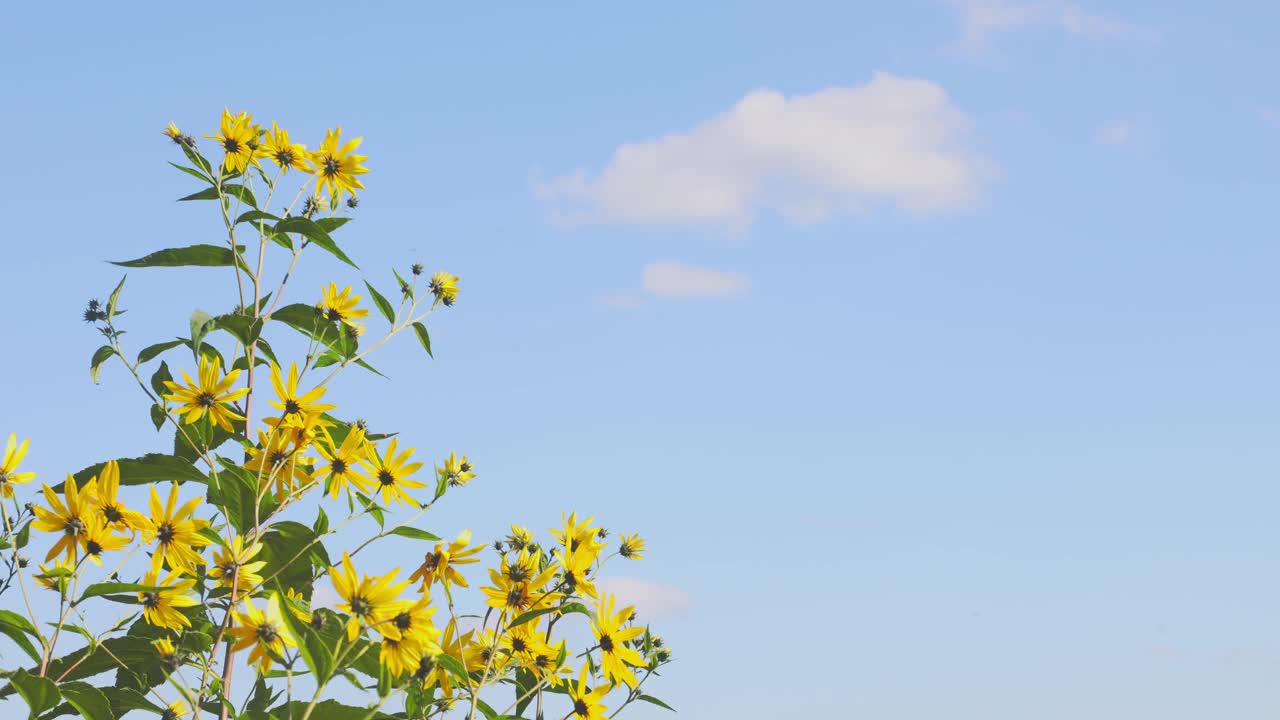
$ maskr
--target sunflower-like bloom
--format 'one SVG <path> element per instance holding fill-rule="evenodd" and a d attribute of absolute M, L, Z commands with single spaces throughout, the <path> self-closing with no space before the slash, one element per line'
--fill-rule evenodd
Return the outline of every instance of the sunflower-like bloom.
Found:
<path fill-rule="evenodd" d="M 118 500 L 120 477 L 118 462 L 110 459 L 103 467 L 99 475 L 93 477 L 86 485 L 82 492 L 91 508 L 106 521 L 111 528 L 116 530 L 134 532 L 141 530 L 146 523 L 145 515 L 128 508 Z"/>
<path fill-rule="evenodd" d="M 171 703 L 165 707 L 161 714 L 161 720 L 180 720 L 190 713 L 190 709 L 185 702 L 179 700 Z"/>
<path fill-rule="evenodd" d="M 506 673 L 516 661 L 509 654 L 502 652 L 501 640 L 492 629 L 483 629 L 473 635 L 470 651 L 475 658 L 476 668 L 482 669 L 487 668 L 496 676 L 500 676 Z"/>
<path fill-rule="evenodd" d="M 540 619 L 536 618 L 511 629 L 500 638 L 499 645 L 503 650 L 517 662 L 523 666 L 531 662 L 533 658 L 539 654 L 550 654 L 552 651 L 543 638 L 538 628 Z"/>
<path fill-rule="evenodd" d="M 102 565 L 101 556 L 103 552 L 118 550 L 127 545 L 133 538 L 129 535 L 118 535 L 114 534 L 112 525 L 103 517 L 99 515 L 93 515 L 88 518 L 82 544 L 88 557 L 98 566 Z"/>
<path fill-rule="evenodd" d="M 424 688 L 439 686 L 441 697 L 450 699 L 453 695 L 452 674 L 435 660 L 438 656 L 447 654 L 462 663 L 467 670 L 474 670 L 482 667 L 469 649 L 474 631 L 459 635 L 456 620 L 451 619 L 444 629 L 437 652 L 425 651 L 419 659 L 418 666 L 413 672 L 414 679 L 422 684 Z"/>
<path fill-rule="evenodd" d="M 186 593 L 195 585 L 195 578 L 181 579 L 179 571 L 171 571 L 160 581 L 158 571 L 151 571 L 145 575 L 142 584 L 158 589 L 138 593 L 138 600 L 144 610 L 144 616 L 148 623 L 161 627 L 173 629 L 190 628 L 191 621 L 177 609 L 199 605 L 199 599 Z"/>
<path fill-rule="evenodd" d="M 451 452 L 449 457 L 444 462 L 444 467 L 436 469 L 437 475 L 452 487 L 458 487 L 466 485 L 475 475 L 473 466 L 465 455 L 460 460 L 455 453 Z"/>
<path fill-rule="evenodd" d="M 592 629 L 602 653 L 601 665 L 606 677 L 615 684 L 621 681 L 633 688 L 638 684 L 634 673 L 627 665 L 644 666 L 646 662 L 637 651 L 629 647 L 625 643 L 643 634 L 644 630 L 640 627 L 622 627 L 633 615 L 633 607 L 627 607 L 614 613 L 614 597 L 605 593 L 599 600 L 597 608 L 597 616 L 593 624 Z"/>
<path fill-rule="evenodd" d="M 432 650 L 439 653 L 440 629 L 436 627 L 432 619 L 436 609 L 430 605 L 430 599 L 425 597 L 410 605 L 406 606 L 397 613 L 389 618 L 386 623 L 394 626 L 401 636 L 401 640 L 412 640 L 420 645 L 422 650 Z"/>
<path fill-rule="evenodd" d="M 524 548 L 513 565 L 509 565 L 504 557 L 501 572 L 490 567 L 489 574 L 494 587 L 480 587 L 481 592 L 488 596 L 487 604 L 492 607 L 506 611 L 510 617 L 532 610 L 552 606 L 565 596 L 555 591 L 544 591 L 545 587 L 559 569 L 555 564 L 551 564 L 538 575 L 512 570 L 515 565 L 523 568 L 536 567 L 531 561 L 528 548 Z"/>
<path fill-rule="evenodd" d="M 314 170 L 310 163 L 309 154 L 304 144 L 292 142 L 287 131 L 281 128 L 273 120 L 271 131 L 264 134 L 262 143 L 258 150 L 258 156 L 269 158 L 284 172 L 294 169 L 313 174 Z"/>
<path fill-rule="evenodd" d="M 572 671 L 564 662 L 563 658 L 567 657 L 566 642 L 562 640 L 553 646 L 545 642 L 541 646 L 523 666 L 534 675 L 535 680 L 541 681 L 545 680 L 547 685 L 553 688 L 557 687 L 566 680 L 560 675 L 571 675 Z"/>
<path fill-rule="evenodd" d="M 459 290 L 459 278 L 441 270 L 433 276 L 429 283 L 429 289 L 438 301 L 447 306 L 452 306 L 456 301 Z"/>
<path fill-rule="evenodd" d="M 45 559 L 47 562 L 60 555 L 67 558 L 76 558 L 78 547 L 82 546 L 90 515 L 87 504 L 81 494 L 73 477 L 68 473 L 65 485 L 65 504 L 46 483 L 43 488 L 45 498 L 49 505 L 49 509 L 36 505 L 32 507 L 36 517 L 33 526 L 37 531 L 62 533 L 62 535 L 49 551 Z"/>
<path fill-rule="evenodd" d="M 17 468 L 26 455 L 30 439 L 25 440 L 19 445 L 16 438 L 16 433 L 11 433 L 6 444 L 6 448 L 0 463 L 0 494 L 5 498 L 13 497 L 14 493 L 13 485 L 28 483 L 36 477 L 35 472 L 18 472 Z"/>
<path fill-rule="evenodd" d="M 234 115 L 224 108 L 218 134 L 204 136 L 219 143 L 224 151 L 224 167 L 229 173 L 244 172 L 251 163 L 257 165 L 255 157 L 260 131 L 252 122 L 252 116 L 244 112 Z"/>
<path fill-rule="evenodd" d="M 484 545 L 470 546 L 471 533 L 469 529 L 459 534 L 456 540 L 447 544 L 442 542 L 436 544 L 434 551 L 430 551 L 425 554 L 423 563 L 410 578 L 410 581 L 421 580 L 423 593 L 427 591 L 436 581 L 445 585 L 456 584 L 463 587 L 469 587 L 467 581 L 454 566 L 480 562 L 476 556 L 484 549 Z"/>
<path fill-rule="evenodd" d="M 355 329 L 358 334 L 363 334 L 365 328 L 364 324 L 356 321 L 369 316 L 369 309 L 357 307 L 362 295 L 351 295 L 352 289 L 350 285 L 339 292 L 336 283 L 332 282 L 326 288 L 322 288 L 322 299 L 317 305 L 317 311 L 327 320 L 333 322 L 339 322 Z"/>
<path fill-rule="evenodd" d="M 326 490 L 335 500 L 342 489 L 347 488 L 350 495 L 351 487 L 362 494 L 368 494 L 372 488 L 371 480 L 360 469 L 360 465 L 368 459 L 369 451 L 364 430 L 354 426 L 348 433 L 341 444 L 337 446 L 329 432 L 324 432 L 323 441 L 315 445 L 316 451 L 328 464 L 318 464 L 311 478 L 317 482 L 323 477 L 326 483 Z"/>
<path fill-rule="evenodd" d="M 563 520 L 563 525 L 562 529 L 551 528 L 550 531 L 557 541 L 568 550 L 575 550 L 582 545 L 587 545 L 598 551 L 601 546 L 597 541 L 599 529 L 591 526 L 594 518 L 590 517 L 579 523 L 575 511 Z"/>
<path fill-rule="evenodd" d="M 70 579 L 74 573 L 75 561 L 61 556 L 52 567 L 42 564 L 38 565 L 41 572 L 34 576 L 39 584 L 47 589 L 62 593 L 66 591 Z"/>
<path fill-rule="evenodd" d="M 569 592 L 579 592 L 593 598 L 597 598 L 597 591 L 594 583 L 590 576 L 590 568 L 598 554 L 592 546 L 580 545 L 577 549 L 572 551 L 560 550 L 556 551 L 560 562 L 564 569 L 563 581 Z"/>
<path fill-rule="evenodd" d="M 568 683 L 568 689 L 573 708 L 570 717 L 582 720 L 603 720 L 606 716 L 607 707 L 600 703 L 612 686 L 600 686 L 592 690 L 587 684 L 588 665 L 584 663 L 576 687 L 572 683 Z"/>
<path fill-rule="evenodd" d="M 532 533 L 525 527 L 513 524 L 511 527 L 512 532 L 506 538 L 507 543 L 515 550 L 520 550 L 532 543 L 533 539 Z"/>
<path fill-rule="evenodd" d="M 171 392 L 162 398 L 180 404 L 176 411 L 180 415 L 186 414 L 185 424 L 192 424 L 207 414 L 215 425 L 228 432 L 234 432 L 232 421 L 244 421 L 242 417 L 225 406 L 242 398 L 248 393 L 248 388 L 231 389 L 240 375 L 240 370 L 233 370 L 221 378 L 220 359 L 201 356 L 198 372 L 199 383 L 194 382 L 186 372 L 181 372 L 187 385 L 183 386 L 171 381 L 164 381 L 165 385 Z"/>
<path fill-rule="evenodd" d="M 258 447 L 248 448 L 249 459 L 244 463 L 243 467 L 256 475 L 261 486 L 275 485 L 274 496 L 279 502 L 295 491 L 300 483 L 308 485 L 311 476 L 307 468 L 299 462 L 301 454 L 295 445 L 292 433 L 276 431 L 269 435 L 260 430 Z"/>
<path fill-rule="evenodd" d="M 410 475 L 417 472 L 424 464 L 420 462 L 409 462 L 414 450 L 410 448 L 398 453 L 397 439 L 393 437 L 389 442 L 385 455 L 379 454 L 375 448 L 371 448 L 370 456 L 361 462 L 376 483 L 375 490 L 380 490 L 384 502 L 389 503 L 393 501 L 404 504 L 413 504 L 413 500 L 405 490 L 425 487 L 424 483 L 409 479 Z"/>
<path fill-rule="evenodd" d="M 643 552 L 645 549 L 645 541 L 636 534 L 628 535 L 623 533 L 619 547 L 618 552 L 622 557 L 629 559 L 639 560 L 643 559 Z"/>
<path fill-rule="evenodd" d="M 169 638 L 161 638 L 151 642 L 161 660 L 162 664 L 171 669 L 175 669 L 182 663 L 176 647 Z"/>
<path fill-rule="evenodd" d="M 176 143 L 181 144 L 183 135 L 180 129 L 175 122 L 170 121 L 163 132 L 166 137 Z"/>
<path fill-rule="evenodd" d="M 272 364 L 271 380 L 279 401 L 269 401 L 271 405 L 283 411 L 286 419 L 290 416 L 302 417 L 312 415 L 319 415 L 337 406 L 317 402 L 327 392 L 327 388 L 319 386 L 300 396 L 298 390 L 299 375 L 296 363 L 292 363 L 287 379 L 283 377 L 279 365 Z"/>
<path fill-rule="evenodd" d="M 350 613 L 351 617 L 346 626 L 347 641 L 354 641 L 359 633 L 361 624 L 374 628 L 385 637 L 399 640 L 402 634 L 394 624 L 385 622 L 412 604 L 397 598 L 410 582 L 394 583 L 398 569 L 380 577 L 365 575 L 358 577 L 348 554 L 344 550 L 341 568 L 333 566 L 328 574 L 335 590 L 344 602 L 337 605 L 338 609 Z"/>
<path fill-rule="evenodd" d="M 267 603 L 267 608 L 265 612 L 257 608 L 251 600 L 246 600 L 246 612 L 233 611 L 234 625 L 229 629 L 236 641 L 233 646 L 233 652 L 237 652 L 247 647 L 252 647 L 248 660 L 250 664 L 256 664 L 260 672 L 265 674 L 272 666 L 272 657 L 281 655 L 285 647 L 296 647 L 296 642 L 283 620 L 278 595 L 272 594 Z"/>
<path fill-rule="evenodd" d="M 254 542 L 246 546 L 242 536 L 235 536 L 226 547 L 215 550 L 213 556 L 213 563 L 208 570 L 208 576 L 219 580 L 219 585 L 230 588 L 234 586 L 240 596 L 248 595 L 262 583 L 263 579 L 259 572 L 266 565 L 266 561 L 254 560 L 263 547 L 260 543 Z"/>
<path fill-rule="evenodd" d="M 191 517 L 193 512 L 203 502 L 201 497 L 193 498 L 178 508 L 177 503 L 179 491 L 179 483 L 173 482 L 167 502 L 162 505 L 159 494 L 153 484 L 150 490 L 150 518 L 146 518 L 142 531 L 144 541 L 158 543 L 152 555 L 151 574 L 157 574 L 166 560 L 172 570 L 193 574 L 195 565 L 206 562 L 197 551 L 210 542 L 199 532 L 210 525 L 209 520 Z"/>
<path fill-rule="evenodd" d="M 357 138 L 341 144 L 341 127 L 327 131 L 319 149 L 311 153 L 310 158 L 314 164 L 317 177 L 317 193 L 326 188 L 335 199 L 340 200 L 344 192 L 355 195 L 357 189 L 364 189 L 363 185 L 356 176 L 368 172 L 362 164 L 368 157 L 352 153 L 361 143 L 363 138 Z"/>

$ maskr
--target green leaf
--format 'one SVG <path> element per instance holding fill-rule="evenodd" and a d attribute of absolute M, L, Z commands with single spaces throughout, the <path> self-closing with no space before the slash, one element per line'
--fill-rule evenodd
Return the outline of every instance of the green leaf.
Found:
<path fill-rule="evenodd" d="M 28 636 L 39 637 L 28 619 L 12 611 L 6 610 L 0 610 L 0 631 L 7 636 L 25 652 L 35 662 L 39 663 L 42 659 L 41 654 L 36 648 Z"/>
<path fill-rule="evenodd" d="M 204 158 L 202 154 L 197 150 L 182 143 L 181 147 L 184 153 L 192 163 L 202 170 L 212 178 L 211 166 L 208 160 Z"/>
<path fill-rule="evenodd" d="M 300 216 L 286 218 L 277 224 L 275 230 L 280 233 L 296 233 L 301 234 L 313 243 L 329 252 L 343 262 L 358 269 L 357 265 L 339 248 L 328 233 L 317 223 L 307 218 Z"/>
<path fill-rule="evenodd" d="M 437 664 L 445 668 L 457 677 L 459 681 L 466 683 L 468 675 L 465 668 L 457 658 L 447 654 L 442 654 L 436 657 Z"/>
<path fill-rule="evenodd" d="M 392 530 L 391 534 L 408 538 L 432 542 L 441 540 L 438 536 L 417 528 L 405 526 L 401 526 Z"/>
<path fill-rule="evenodd" d="M 380 293 L 367 281 L 364 282 L 369 291 L 375 304 L 388 322 L 394 324 L 395 316 L 395 311 L 387 299 Z"/>
<path fill-rule="evenodd" d="M 216 327 L 216 321 L 211 315 L 204 311 L 198 309 L 192 313 L 190 321 L 191 338 L 193 353 L 198 360 L 202 342 L 207 333 Z"/>
<path fill-rule="evenodd" d="M 257 221 L 265 221 L 278 222 L 280 218 L 267 212 L 256 210 L 251 210 L 243 213 L 236 219 L 235 224 Z"/>
<path fill-rule="evenodd" d="M 477 700 L 477 707 L 487 720 L 494 720 L 498 717 L 498 713 L 490 706 L 482 700 Z"/>
<path fill-rule="evenodd" d="M 57 687 L 52 679 L 33 675 L 20 668 L 9 677 L 12 685 L 26 702 L 30 711 L 30 717 L 34 718 L 57 705 L 60 699 Z"/>
<path fill-rule="evenodd" d="M 334 660 L 331 647 L 320 637 L 316 629 L 299 619 L 292 611 L 291 607 L 283 607 L 280 615 L 297 645 L 298 650 L 317 683 L 325 683 L 334 673 Z M 287 582 L 276 578 L 278 596 L 281 603 L 288 606 L 293 606 L 293 601 L 287 598 L 284 588 L 291 587 Z M 330 716 L 322 713 L 316 717 L 326 718 Z"/>
<path fill-rule="evenodd" d="M 261 538 L 262 548 L 258 559 L 267 562 L 260 573 L 264 578 L 273 577 L 284 587 L 294 589 L 306 595 L 310 594 L 315 570 L 326 569 L 332 565 L 326 550 L 312 529 L 296 521 L 276 521 Z"/>
<path fill-rule="evenodd" d="M 91 360 L 91 364 L 90 373 L 92 382 L 96 385 L 99 381 L 99 375 L 101 368 L 106 361 L 116 354 L 115 349 L 109 345 L 103 345 L 96 350 Z"/>
<path fill-rule="evenodd" d="M 151 592 L 163 589 L 159 587 L 133 583 L 111 582 L 99 582 L 91 585 L 82 593 L 81 597 L 74 601 L 72 605 L 78 605 L 86 600 L 91 598 L 115 594 L 146 592 Z M 131 601 L 136 602 L 136 596 Z"/>
<path fill-rule="evenodd" d="M 238 533 L 243 533 L 257 524 L 257 519 L 267 517 L 278 505 L 272 494 L 266 493 L 259 502 L 258 493 L 258 481 L 256 476 L 242 467 L 219 455 L 218 460 L 222 467 L 215 477 L 211 475 L 208 496 L 209 502 L 222 509 L 224 515 Z"/>
<path fill-rule="evenodd" d="M 175 340 L 154 344 L 143 349 L 138 355 L 137 362 L 142 363 L 147 362 L 170 349 L 186 343 L 185 339 L 180 338 Z"/>
<path fill-rule="evenodd" d="M 190 266 L 211 267 L 234 266 L 235 258 L 229 247 L 204 244 L 198 244 L 180 248 L 170 248 L 158 251 L 133 260 L 125 261 L 111 261 L 114 265 L 126 267 L 175 267 Z M 237 244 L 237 254 L 244 251 L 244 246 Z M 242 257 L 239 264 L 244 268 L 244 262 Z"/>
<path fill-rule="evenodd" d="M 637 699 L 663 708 L 673 712 L 677 712 L 674 708 L 657 698 L 649 695 L 641 694 Z"/>
<path fill-rule="evenodd" d="M 181 165 L 170 161 L 167 163 L 179 170 L 207 183 L 211 182 L 209 178 L 196 169 Z"/>
<path fill-rule="evenodd" d="M 122 458 L 117 460 L 119 468 L 121 485 L 140 485 L 175 481 L 207 484 L 208 477 L 190 461 L 171 455 L 152 453 L 136 458 Z M 100 473 L 106 462 L 102 462 L 88 467 L 74 474 L 77 484 L 81 486 L 90 479 Z M 55 492 L 62 493 L 63 483 L 54 487 Z"/>
<path fill-rule="evenodd" d="M 106 313 L 108 321 L 112 319 L 117 313 L 117 308 L 118 300 L 127 276 L 127 273 L 121 280 L 110 295 L 108 301 L 106 308 Z"/>
<path fill-rule="evenodd" d="M 171 392 L 164 383 L 167 381 L 173 382 L 173 378 L 165 361 L 162 361 L 160 365 L 150 379 L 150 384 L 157 397 Z"/>
<path fill-rule="evenodd" d="M 557 607 L 549 607 L 528 611 L 518 616 L 508 625 L 508 629 L 516 627 L 543 615 L 557 612 Z"/>
<path fill-rule="evenodd" d="M 418 338 L 424 349 L 430 357 L 434 358 L 431 347 L 431 341 L 426 327 L 420 322 L 414 322 L 413 326 Z"/>
<path fill-rule="evenodd" d="M 226 331 L 237 339 L 243 345 L 247 347 L 259 338 L 263 325 L 263 318 L 233 313 L 221 315 L 214 319 L 215 326 Z"/>
<path fill-rule="evenodd" d="M 115 720 L 115 716 L 108 698 L 101 690 L 83 682 L 69 682 L 61 685 L 60 690 L 63 698 L 74 707 L 85 720 Z"/>
<path fill-rule="evenodd" d="M 164 409 L 161 405 L 153 403 L 150 408 L 150 413 L 151 419 L 157 431 L 160 431 L 163 427 L 166 421 L 166 413 Z"/>
<path fill-rule="evenodd" d="M 229 183 L 223 185 L 223 191 L 225 195 L 237 198 L 243 202 L 254 208 L 259 208 L 256 199 L 249 188 L 240 184 L 233 184 Z"/>

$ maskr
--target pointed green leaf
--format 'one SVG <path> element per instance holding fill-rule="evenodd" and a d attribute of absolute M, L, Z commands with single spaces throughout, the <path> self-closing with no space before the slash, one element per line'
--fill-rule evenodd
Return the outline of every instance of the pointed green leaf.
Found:
<path fill-rule="evenodd" d="M 114 348 L 108 345 L 104 345 L 96 350 L 91 360 L 90 374 L 92 382 L 96 385 L 99 381 L 99 376 L 101 368 L 116 352 Z"/>
<path fill-rule="evenodd" d="M 388 322 L 394 324 L 395 318 L 395 312 L 389 301 L 367 281 L 364 282 L 369 291 L 375 304 Z"/>
<path fill-rule="evenodd" d="M 431 341 L 426 327 L 420 322 L 414 322 L 413 326 L 418 338 L 424 349 L 430 357 L 434 358 L 431 347 Z"/>
<path fill-rule="evenodd" d="M 38 637 L 35 629 L 28 619 L 12 611 L 6 610 L 0 610 L 0 632 L 6 635 L 37 663 L 41 662 L 41 654 L 36 648 L 29 637 Z"/>
<path fill-rule="evenodd" d="M 412 539 L 421 540 L 430 542 L 439 541 L 441 538 L 433 534 L 417 528 L 405 526 L 395 528 L 390 532 L 392 534 Z"/>
<path fill-rule="evenodd" d="M 57 705 L 60 699 L 60 695 L 56 686 L 52 679 L 33 675 L 24 669 L 19 669 L 10 676 L 10 681 L 12 685 L 26 702 L 30 711 L 30 717 L 35 718 Z"/>
<path fill-rule="evenodd" d="M 275 230 L 280 233 L 296 233 L 301 234 L 311 242 L 326 250 L 343 262 L 353 267 L 359 268 L 337 245 L 330 236 L 320 225 L 305 217 L 295 216 L 283 220 L 277 224 Z"/>
<path fill-rule="evenodd" d="M 191 266 L 212 267 L 231 266 L 235 264 L 235 259 L 229 247 L 204 244 L 199 244 L 180 248 L 170 248 L 154 252 L 137 259 L 126 261 L 111 261 L 114 265 L 126 267 L 172 267 Z M 244 246 L 237 245 L 237 254 L 244 252 Z M 244 268 L 244 262 L 241 257 L 240 265 Z"/>

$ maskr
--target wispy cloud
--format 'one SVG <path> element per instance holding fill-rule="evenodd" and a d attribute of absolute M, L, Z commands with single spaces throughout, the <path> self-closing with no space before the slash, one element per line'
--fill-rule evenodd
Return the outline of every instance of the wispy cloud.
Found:
<path fill-rule="evenodd" d="M 930 81 L 877 73 L 869 82 L 857 86 L 828 88 L 809 95 L 788 96 L 766 88 L 749 93 L 732 107 L 689 130 L 619 146 L 600 173 L 583 170 L 535 184 L 535 189 L 550 205 L 554 218 L 567 223 L 676 223 L 726 226 L 739 231 L 748 227 L 758 209 L 774 210 L 794 222 L 818 222 L 836 214 L 858 212 L 873 204 L 886 203 L 913 213 L 953 210 L 973 204 L 993 166 L 963 145 L 970 123 L 941 87 Z"/>
<path fill-rule="evenodd" d="M 1064 0 L 946 0 L 960 15 L 961 35 L 953 45 L 953 49 L 970 56 L 983 56 L 991 51 L 996 37 L 1004 34 L 1035 29 L 1056 29 L 1069 35 L 1127 41 L 1144 44 L 1153 44 L 1159 41 L 1160 32 L 1139 26 L 1117 17 L 1092 12 L 1077 3 Z"/>
<path fill-rule="evenodd" d="M 692 266 L 677 262 L 655 262 L 645 266 L 642 277 L 642 284 L 645 291 L 655 297 L 667 299 L 733 299 L 743 297 L 749 293 L 751 285 L 749 277 L 742 273 Z"/>
<path fill-rule="evenodd" d="M 688 593 L 677 587 L 632 577 L 613 576 L 599 579 L 596 585 L 602 590 L 616 596 L 618 606 L 634 606 L 639 614 L 645 618 L 653 618 L 684 613 L 690 609 L 692 603 Z"/>
<path fill-rule="evenodd" d="M 1133 121 L 1120 119 L 1101 124 L 1094 132 L 1094 141 L 1098 144 L 1113 147 L 1120 147 L 1133 145 L 1139 138 L 1139 129 Z"/>

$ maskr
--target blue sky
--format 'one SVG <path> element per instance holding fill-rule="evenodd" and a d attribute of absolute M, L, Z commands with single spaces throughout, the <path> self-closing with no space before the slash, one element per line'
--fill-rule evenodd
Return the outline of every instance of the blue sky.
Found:
<path fill-rule="evenodd" d="M 160 131 L 167 122 L 210 133 L 224 105 L 278 121 L 311 145 L 333 123 L 364 137 L 370 175 L 344 243 L 377 284 L 416 259 L 462 276 L 461 303 L 433 322 L 434 362 L 406 339 L 375 363 L 395 381 L 352 375 L 331 394 L 344 409 L 405 433 L 428 458 L 456 449 L 476 459 L 481 477 L 424 523 L 444 536 L 465 527 L 490 538 L 514 521 L 544 529 L 572 508 L 649 540 L 648 558 L 622 569 L 681 658 L 656 691 L 690 717 L 838 716 L 883 719 L 1266 718 L 1280 710 L 1273 688 L 1280 666 L 1277 489 L 1276 206 L 1280 119 L 1273 34 L 1280 12 L 1268 3 L 919 2 L 649 3 L 631 10 L 585 2 L 450 8 L 417 3 L 8 7 L 0 30 L 7 168 L 0 176 L 0 208 L 6 221 L 6 350 L 0 356 L 0 431 L 34 437 L 30 464 L 48 480 L 111 455 L 130 456 L 158 447 L 141 400 L 118 368 L 93 387 L 85 372 L 97 338 L 77 317 L 86 298 L 106 295 L 120 274 L 103 261 L 219 238 L 209 210 L 171 201 L 189 190 Z M 194 308 L 216 309 L 229 281 L 222 273 L 132 271 L 125 296 L 129 337 L 139 343 L 180 333 Z M 307 298 L 329 279 L 358 282 L 351 269 L 317 260 L 294 281 Z"/>

